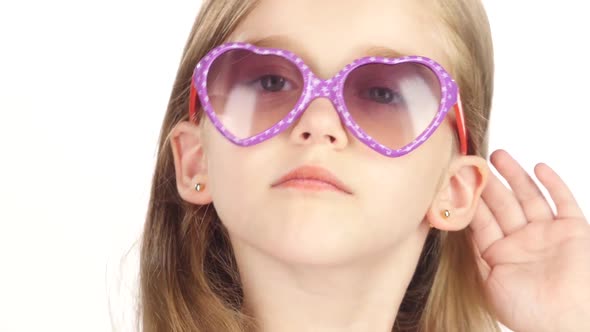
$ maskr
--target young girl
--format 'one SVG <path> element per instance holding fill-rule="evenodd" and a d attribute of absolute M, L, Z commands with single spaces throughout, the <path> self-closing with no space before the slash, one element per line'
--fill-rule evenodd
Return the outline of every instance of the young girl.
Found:
<path fill-rule="evenodd" d="M 141 250 L 141 325 L 147 331 L 499 331 L 497 320 L 515 331 L 590 331 L 590 227 L 567 187 L 549 167 L 540 163 L 534 171 L 557 205 L 555 214 L 528 174 L 504 151 L 493 152 L 490 160 L 514 190 L 506 188 L 488 167 L 486 137 L 492 97 L 493 75 L 492 43 L 487 18 L 478 0 L 258 1 L 205 1 L 188 40 L 163 125 L 159 152 Z"/>

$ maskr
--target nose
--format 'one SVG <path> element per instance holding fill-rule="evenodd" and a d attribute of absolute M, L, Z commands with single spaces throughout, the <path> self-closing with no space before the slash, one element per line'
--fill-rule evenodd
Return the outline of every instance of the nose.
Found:
<path fill-rule="evenodd" d="M 318 98 L 310 103 L 308 107 L 299 118 L 290 134 L 291 141 L 301 145 L 310 144 L 327 144 L 337 149 L 341 149 L 345 147 L 349 141 L 347 133 L 339 117 L 330 100 L 326 98 Z"/>

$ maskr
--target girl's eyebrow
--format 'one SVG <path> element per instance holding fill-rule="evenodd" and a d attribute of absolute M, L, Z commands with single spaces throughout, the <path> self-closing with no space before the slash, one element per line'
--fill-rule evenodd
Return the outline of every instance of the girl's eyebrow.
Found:
<path fill-rule="evenodd" d="M 306 54 L 305 49 L 300 43 L 286 35 L 268 35 L 268 36 L 257 38 L 248 38 L 243 41 L 245 42 L 260 47 L 281 48 L 291 50 L 306 59 Z M 368 56 L 395 58 L 405 56 L 410 54 L 402 52 L 383 46 L 370 45 L 360 49 L 364 50 L 357 55 L 361 57 Z"/>
<path fill-rule="evenodd" d="M 308 62 L 311 59 L 302 44 L 296 40 L 286 35 L 273 34 L 275 35 L 268 35 L 264 37 L 255 37 L 245 38 L 243 42 L 254 45 L 258 47 L 271 48 L 278 48 L 290 51 L 296 53 L 300 57 Z"/>
<path fill-rule="evenodd" d="M 364 54 L 367 56 L 383 57 L 390 58 L 394 58 L 403 57 L 409 55 L 409 54 L 392 49 L 387 47 L 381 46 L 372 46 L 366 49 Z"/>
<path fill-rule="evenodd" d="M 290 49 L 294 48 L 298 50 L 303 50 L 302 46 L 293 39 L 285 35 L 268 35 L 268 36 L 257 38 L 246 38 L 243 42 L 254 45 L 260 47 L 279 48 Z"/>

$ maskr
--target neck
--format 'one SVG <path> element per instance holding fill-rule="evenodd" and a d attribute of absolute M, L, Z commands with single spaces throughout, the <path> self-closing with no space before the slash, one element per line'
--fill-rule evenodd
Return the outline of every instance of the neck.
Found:
<path fill-rule="evenodd" d="M 295 264 L 282 261 L 236 239 L 232 239 L 244 292 L 244 310 L 254 316 L 259 324 L 259 332 L 276 332 L 337 331 L 342 332 L 391 331 L 401 302 L 414 272 L 427 234 L 421 230 L 405 241 L 385 251 L 372 253 L 371 257 L 365 257 L 344 264 L 327 266 Z"/>

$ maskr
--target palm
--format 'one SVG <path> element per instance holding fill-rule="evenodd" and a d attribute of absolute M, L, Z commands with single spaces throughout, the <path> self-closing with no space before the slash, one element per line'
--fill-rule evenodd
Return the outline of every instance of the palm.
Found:
<path fill-rule="evenodd" d="M 480 256 L 479 261 L 488 297 L 501 322 L 515 331 L 550 331 L 557 330 L 566 323 L 560 319 L 570 319 L 569 313 L 589 304 L 590 296 L 590 228 L 570 191 L 557 174 L 545 165 L 539 165 L 536 169 L 537 176 L 549 192 L 557 208 L 556 216 L 530 176 L 505 152 L 499 151 L 492 155 L 492 162 L 514 190 L 509 190 L 494 175 L 490 175 L 489 181 L 483 194 L 475 218 L 471 225 L 474 240 Z"/>

